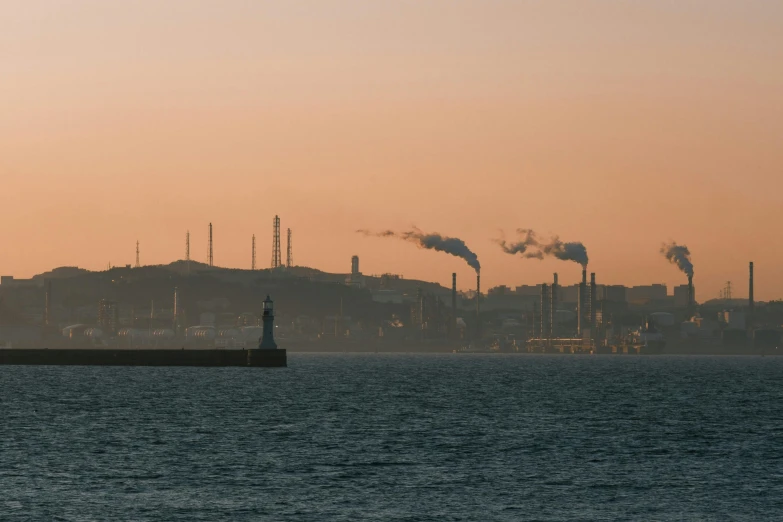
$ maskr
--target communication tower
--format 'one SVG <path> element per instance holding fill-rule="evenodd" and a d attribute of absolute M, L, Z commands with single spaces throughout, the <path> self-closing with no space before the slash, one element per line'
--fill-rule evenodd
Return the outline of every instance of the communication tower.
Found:
<path fill-rule="evenodd" d="M 139 268 L 140 266 L 140 255 L 139 242 L 137 239 L 136 248 L 136 255 L 135 268 Z"/>
<path fill-rule="evenodd" d="M 287 250 L 286 267 L 290 268 L 293 266 L 292 243 L 292 232 L 289 227 L 287 230 Z"/>
<path fill-rule="evenodd" d="M 214 266 L 213 263 L 213 229 L 211 221 L 209 224 L 209 228 L 208 251 L 208 264 L 210 267 Z"/>
<path fill-rule="evenodd" d="M 256 239 L 254 234 L 252 237 L 252 251 L 251 266 L 251 270 L 256 270 Z"/>
<path fill-rule="evenodd" d="M 271 265 L 272 268 L 277 268 L 281 266 L 282 262 L 281 256 L 280 235 L 280 218 L 276 215 L 273 221 L 273 251 Z"/>

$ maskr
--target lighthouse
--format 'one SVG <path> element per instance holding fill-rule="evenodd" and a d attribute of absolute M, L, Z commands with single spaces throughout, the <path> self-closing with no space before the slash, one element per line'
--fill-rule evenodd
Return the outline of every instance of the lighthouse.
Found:
<path fill-rule="evenodd" d="M 273 302 L 268 295 L 263 302 L 263 311 L 262 315 L 263 327 L 263 331 L 258 348 L 261 349 L 269 349 L 273 350 L 278 348 L 274 340 L 274 315 Z"/>

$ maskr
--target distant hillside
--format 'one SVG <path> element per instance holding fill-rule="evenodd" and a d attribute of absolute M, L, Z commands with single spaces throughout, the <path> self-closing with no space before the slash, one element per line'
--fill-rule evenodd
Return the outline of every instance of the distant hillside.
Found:
<path fill-rule="evenodd" d="M 31 279 L 58 279 L 71 278 L 90 273 L 89 270 L 76 267 L 59 267 L 47 272 L 36 275 Z"/>
<path fill-rule="evenodd" d="M 119 276 L 125 279 L 139 280 L 152 279 L 174 275 L 184 277 L 200 275 L 209 275 L 221 282 L 253 285 L 260 279 L 266 280 L 287 279 L 301 279 L 315 282 L 344 284 L 348 273 L 329 273 L 313 268 L 301 266 L 286 268 L 252 270 L 212 266 L 196 261 L 178 260 L 165 265 L 146 265 L 138 268 L 116 267 L 102 271 L 92 271 L 76 267 L 60 267 L 33 277 L 39 278 L 68 279 L 95 276 Z M 423 292 L 444 295 L 449 293 L 450 289 L 433 282 L 393 277 L 363 276 L 368 289 L 392 288 L 406 294 L 414 294 L 420 287 Z"/>

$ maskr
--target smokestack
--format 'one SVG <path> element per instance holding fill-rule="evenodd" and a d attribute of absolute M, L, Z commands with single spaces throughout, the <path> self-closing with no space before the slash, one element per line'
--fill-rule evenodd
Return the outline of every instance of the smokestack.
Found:
<path fill-rule="evenodd" d="M 688 302 L 688 313 L 689 315 L 693 313 L 694 302 L 694 298 L 693 281 L 692 282 L 693 276 L 688 274 L 688 290 L 687 294 Z"/>
<path fill-rule="evenodd" d="M 53 321 L 52 316 L 52 284 L 51 280 L 46 280 L 45 285 L 45 307 L 44 326 L 51 326 Z"/>
<path fill-rule="evenodd" d="M 481 329 L 480 306 L 481 295 L 480 286 L 480 275 L 477 271 L 477 279 L 476 302 L 477 325 L 476 328 L 476 339 L 477 341 L 481 339 Z"/>
<path fill-rule="evenodd" d="M 583 324 L 583 313 L 584 291 L 585 286 L 584 283 L 580 283 L 577 288 L 577 333 L 576 338 L 581 338 L 582 334 Z"/>
<path fill-rule="evenodd" d="M 753 314 L 755 308 L 754 295 L 754 263 L 750 261 L 749 266 L 749 298 L 748 304 L 750 313 Z"/>
<path fill-rule="evenodd" d="M 558 273 L 553 273 L 553 282 L 550 293 L 549 328 L 549 336 L 552 338 L 557 338 L 558 334 L 556 330 L 556 315 L 558 295 Z"/>
<path fill-rule="evenodd" d="M 591 338 L 595 340 L 596 320 L 596 282 L 595 273 L 591 273 L 590 288 L 589 303 L 590 301 L 590 308 L 589 312 L 590 318 Z"/>
<path fill-rule="evenodd" d="M 549 327 L 548 322 L 550 315 L 548 308 L 550 301 L 548 284 L 541 284 L 541 301 L 540 334 L 540 338 L 544 340 L 549 332 Z"/>
<path fill-rule="evenodd" d="M 581 282 L 578 286 L 577 307 L 577 338 L 581 338 L 583 329 L 585 328 L 586 308 L 588 306 L 587 295 L 587 274 L 586 267 L 583 266 L 582 273 L 582 278 Z"/>
<path fill-rule="evenodd" d="M 457 274 L 453 272 L 452 277 L 452 284 L 451 307 L 452 315 L 450 325 L 451 323 L 452 336 L 452 340 L 457 338 L 456 303 L 457 299 Z"/>

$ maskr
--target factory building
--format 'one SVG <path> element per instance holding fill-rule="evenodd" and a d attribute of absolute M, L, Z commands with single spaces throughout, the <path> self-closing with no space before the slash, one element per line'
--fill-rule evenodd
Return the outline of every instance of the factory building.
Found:
<path fill-rule="evenodd" d="M 667 285 L 663 284 L 654 284 L 650 285 L 635 286 L 628 288 L 626 292 L 626 298 L 629 303 L 643 303 L 653 301 L 662 301 L 667 299 L 668 295 Z"/>
<path fill-rule="evenodd" d="M 674 305 L 677 307 L 684 308 L 689 305 L 689 288 L 690 287 L 686 284 L 676 286 L 673 290 L 674 294 Z M 694 285 L 692 298 L 695 302 L 695 287 Z"/>
<path fill-rule="evenodd" d="M 417 334 L 421 339 L 441 339 L 446 338 L 449 334 L 449 330 L 453 330 L 452 321 L 452 313 L 446 306 L 442 299 L 432 294 L 425 294 L 420 290 L 417 294 L 417 299 L 411 305 L 411 323 Z"/>
<path fill-rule="evenodd" d="M 621 285 L 599 285 L 597 288 L 597 301 L 603 301 L 620 302 L 624 303 L 628 301 L 626 296 L 627 290 L 625 286 Z"/>
<path fill-rule="evenodd" d="M 42 287 L 44 283 L 43 279 L 17 279 L 13 276 L 0 276 L 0 285 L 6 288 L 33 288 Z"/>
<path fill-rule="evenodd" d="M 515 292 L 517 295 L 534 297 L 538 297 L 540 293 L 541 289 L 540 290 L 540 285 L 523 285 L 515 287 Z"/>

